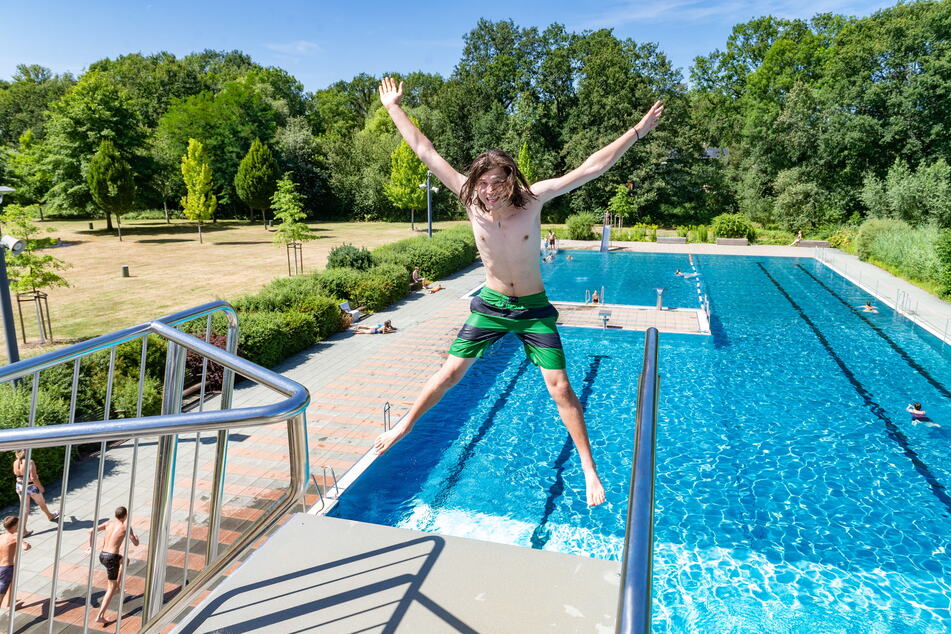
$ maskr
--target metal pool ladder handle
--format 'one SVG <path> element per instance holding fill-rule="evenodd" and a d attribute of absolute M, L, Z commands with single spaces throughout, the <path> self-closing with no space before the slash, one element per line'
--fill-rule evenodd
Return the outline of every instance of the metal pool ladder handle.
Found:
<path fill-rule="evenodd" d="M 93 525 L 98 525 L 103 483 L 123 486 L 118 476 L 103 477 L 108 442 L 134 440 L 128 498 L 129 527 L 135 514 L 132 505 L 139 445 L 141 438 L 157 437 L 146 576 L 143 590 L 142 630 L 159 631 L 195 600 L 197 594 L 214 583 L 228 566 L 236 560 L 299 501 L 309 476 L 305 413 L 311 397 L 304 386 L 234 355 L 238 339 L 238 317 L 229 303 L 217 301 L 0 368 L 0 385 L 31 377 L 32 389 L 28 427 L 0 430 L 0 452 L 23 448 L 28 465 L 34 448 L 65 447 L 65 460 L 59 514 L 64 518 L 69 490 L 69 459 L 76 444 L 101 443 L 95 509 L 82 509 L 92 513 Z M 289 480 L 287 490 L 239 535 L 231 545 L 218 551 L 226 475 L 229 429 L 287 423 Z M 201 433 L 213 431 L 218 435 L 211 487 L 204 566 L 190 579 L 187 564 L 181 590 L 167 601 L 165 590 L 168 570 L 179 434 L 196 433 L 196 457 Z M 182 412 L 183 384 L 187 351 L 224 368 L 218 410 Z M 55 366 L 72 364 L 72 384 L 68 420 L 63 424 L 35 426 L 40 373 Z M 138 401 L 135 417 L 110 420 L 117 347 L 131 341 L 141 341 L 138 380 Z M 109 354 L 103 421 L 75 422 L 81 362 L 103 351 Z M 158 336 L 167 346 L 161 415 L 142 416 L 142 406 L 149 338 Z M 276 403 L 232 409 L 232 386 L 236 373 L 284 397 Z M 174 328 L 195 319 L 208 318 L 205 338 L 209 338 L 212 313 L 223 313 L 229 325 L 225 350 Z M 57 533 L 50 605 L 55 607 L 63 529 L 60 519 Z M 88 614 L 94 556 L 90 553 L 84 619 L 88 630 Z M 192 472 L 186 544 L 191 538 L 195 478 Z M 14 630 L 15 601 L 7 614 L 9 631 Z M 53 632 L 55 609 L 48 610 L 48 631 Z M 18 557 L 10 592 L 17 592 Z M 123 605 L 120 593 L 118 631 Z M 207 379 L 206 365 L 203 361 L 202 380 Z M 25 503 L 21 497 L 21 515 L 25 515 Z M 17 550 L 23 537 L 21 528 Z"/>
<path fill-rule="evenodd" d="M 616 630 L 620 634 L 643 634 L 651 631 L 651 596 L 654 484 L 657 402 L 659 393 L 658 360 L 658 330 L 650 327 L 646 332 L 642 370 L 638 384 L 634 452 L 621 573 L 621 582 Z"/>

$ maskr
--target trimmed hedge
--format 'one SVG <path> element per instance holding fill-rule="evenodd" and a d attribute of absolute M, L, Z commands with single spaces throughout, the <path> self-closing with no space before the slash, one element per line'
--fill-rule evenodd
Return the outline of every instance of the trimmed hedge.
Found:
<path fill-rule="evenodd" d="M 241 356 L 264 367 L 271 368 L 287 357 L 311 346 L 318 340 L 319 330 L 314 316 L 291 310 L 284 312 L 250 312 L 242 315 L 238 349 Z"/>
<path fill-rule="evenodd" d="M 400 265 L 409 273 L 418 265 L 422 277 L 431 280 L 438 280 L 454 273 L 473 263 L 479 253 L 470 227 L 465 226 L 451 228 L 434 234 L 432 239 L 422 236 L 402 240 L 374 249 L 373 254 L 379 262 Z"/>
<path fill-rule="evenodd" d="M 0 385 L 0 428 L 7 429 L 24 427 L 28 424 L 32 390 L 24 385 L 17 387 L 9 383 Z M 35 424 L 39 426 L 61 424 L 68 422 L 69 409 L 68 402 L 42 389 L 38 390 Z M 31 458 L 36 464 L 37 474 L 45 487 L 61 477 L 65 456 L 65 449 L 60 447 L 34 449 L 31 453 Z M 0 454 L 0 505 L 16 504 L 19 498 L 15 490 L 15 478 L 12 472 L 12 467 L 15 456 L 13 450 Z"/>

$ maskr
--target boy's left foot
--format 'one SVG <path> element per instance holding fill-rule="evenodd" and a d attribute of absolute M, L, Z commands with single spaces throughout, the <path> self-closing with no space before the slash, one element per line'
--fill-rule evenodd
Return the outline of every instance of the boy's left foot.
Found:
<path fill-rule="evenodd" d="M 586 489 L 587 503 L 588 507 L 593 507 L 604 503 L 606 499 L 604 489 L 597 472 L 593 470 L 584 470 L 586 485 Z"/>

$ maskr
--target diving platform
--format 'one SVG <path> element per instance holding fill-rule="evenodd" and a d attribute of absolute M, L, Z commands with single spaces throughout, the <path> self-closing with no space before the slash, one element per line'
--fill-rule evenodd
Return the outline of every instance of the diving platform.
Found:
<path fill-rule="evenodd" d="M 182 633 L 267 631 L 376 632 L 614 632 L 618 604 L 620 563 L 456 537 L 451 537 L 328 517 L 296 513 L 172 631 Z"/>
<path fill-rule="evenodd" d="M 663 333 L 696 334 L 710 334 L 709 321 L 706 313 L 702 309 L 686 308 L 666 308 L 659 310 L 654 307 L 627 305 L 561 302 L 552 303 L 559 312 L 558 326 L 644 331 L 652 327 Z"/>

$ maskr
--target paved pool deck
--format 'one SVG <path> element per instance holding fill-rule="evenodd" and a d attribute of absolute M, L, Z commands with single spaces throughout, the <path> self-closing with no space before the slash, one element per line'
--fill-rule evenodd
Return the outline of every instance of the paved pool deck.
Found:
<path fill-rule="evenodd" d="M 364 322 L 374 324 L 390 318 L 399 331 L 386 335 L 359 335 L 342 332 L 283 362 L 275 370 L 307 386 L 313 398 L 307 413 L 310 465 L 322 490 L 331 486 L 330 468 L 339 477 L 358 464 L 365 467 L 373 439 L 383 430 L 383 407 L 390 403 L 392 423 L 405 413 L 425 380 L 442 365 L 449 344 L 468 313 L 468 293 L 483 283 L 483 272 L 479 263 L 441 282 L 446 289 L 433 295 L 418 291 Z M 726 247 L 709 244 L 666 245 L 616 242 L 611 246 L 631 251 L 764 257 L 816 257 L 867 291 L 870 300 L 894 307 L 940 337 L 951 322 L 951 306 L 918 288 L 852 256 L 834 250 L 777 246 Z M 222 542 L 229 543 L 279 495 L 287 480 L 287 435 L 283 425 L 232 432 L 230 443 Z M 88 620 L 85 602 L 89 555 L 83 552 L 93 522 L 99 461 L 91 458 L 73 465 L 67 499 L 53 632 L 77 632 Z M 168 591 L 173 594 L 186 574 L 202 569 L 208 494 L 214 445 L 208 437 L 181 436 L 179 455 Z M 55 552 L 55 529 L 34 508 L 30 521 L 32 550 L 22 556 L 17 631 L 45 630 L 50 610 L 50 584 Z M 129 551 L 128 599 L 123 609 L 122 632 L 138 630 L 154 465 L 154 442 L 140 444 L 131 517 L 143 544 Z M 129 499 L 133 446 L 129 442 L 107 450 L 99 518 L 104 520 L 114 506 Z M 277 400 L 268 390 L 245 382 L 237 387 L 234 400 L 236 408 Z M 102 596 L 106 577 L 98 564 L 93 567 L 93 601 Z M 59 483 L 47 482 L 47 499 L 55 512 L 61 499 Z M 562 241 L 561 249 L 597 249 L 597 244 Z M 198 526 L 190 538 L 185 535 L 189 516 Z M 194 473 L 198 494 L 193 502 L 188 496 Z M 598 326 L 591 310 L 585 313 L 591 326 Z M 16 514 L 16 506 L 0 510 L 0 514 Z M 311 506 L 317 499 L 312 489 L 306 500 Z M 647 325 L 632 323 L 629 327 L 639 329 Z M 115 630 L 91 626 L 94 631 Z"/>

